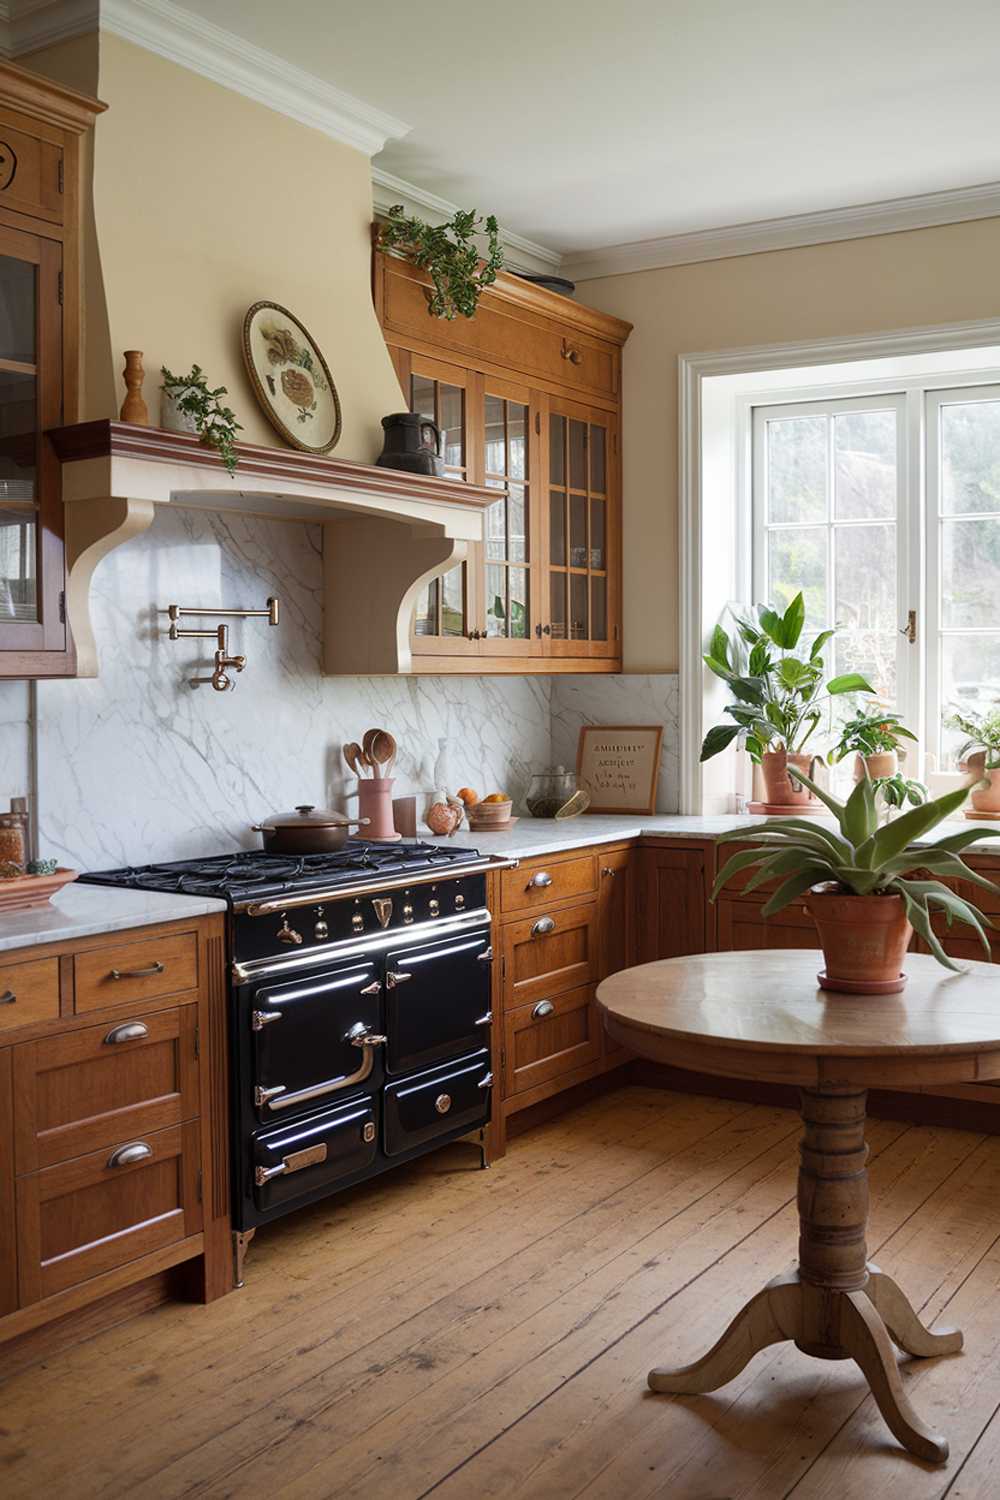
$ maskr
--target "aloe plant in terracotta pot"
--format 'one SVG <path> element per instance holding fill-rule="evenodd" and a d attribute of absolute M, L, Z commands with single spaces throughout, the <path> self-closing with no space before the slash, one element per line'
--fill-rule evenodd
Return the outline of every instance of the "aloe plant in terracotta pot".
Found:
<path fill-rule="evenodd" d="M 854 672 L 825 681 L 824 647 L 836 631 L 829 629 L 818 633 L 807 653 L 796 654 L 805 621 L 804 599 L 800 591 L 781 615 L 768 605 L 756 605 L 747 615 L 733 614 L 737 630 L 731 635 L 717 624 L 704 659 L 707 668 L 728 684 L 735 700 L 723 710 L 734 723 L 718 725 L 706 734 L 700 756 L 702 763 L 725 749 L 738 735 L 751 760 L 761 767 L 766 808 L 787 807 L 790 814 L 816 806 L 811 787 L 791 778 L 795 772 L 810 773 L 818 756 L 805 748 L 824 715 L 831 696 L 874 691 L 863 676 Z"/>
<path fill-rule="evenodd" d="M 914 808 L 880 827 L 874 789 L 867 775 L 857 784 L 845 804 L 794 770 L 836 818 L 837 832 L 810 820 L 790 818 L 768 821 L 749 832 L 744 827 L 721 836 L 719 843 L 739 840 L 752 846 L 730 857 L 716 879 L 712 900 L 738 872 L 756 867 L 744 889 L 746 893 L 771 880 L 780 882 L 761 910 L 767 918 L 803 897 L 818 930 L 826 966 L 818 977 L 820 987 L 841 992 L 879 994 L 898 992 L 905 986 L 904 957 L 915 929 L 943 965 L 959 972 L 961 967 L 946 954 L 930 920 L 934 907 L 944 913 L 948 924 L 958 920 L 975 930 L 989 958 L 988 918 L 935 876 L 957 878 L 997 892 L 1000 888 L 964 863 L 959 853 L 982 836 L 1000 836 L 995 830 L 966 830 L 920 847 L 914 843 L 961 808 L 970 788 L 965 786 Z"/>

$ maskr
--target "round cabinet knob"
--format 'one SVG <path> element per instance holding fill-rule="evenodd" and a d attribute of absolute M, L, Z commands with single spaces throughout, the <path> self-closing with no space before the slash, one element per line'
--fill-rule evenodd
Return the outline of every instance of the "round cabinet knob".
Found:
<path fill-rule="evenodd" d="M 617 871 L 611 867 L 602 867 L 601 873 L 604 878 L 615 878 Z"/>
<path fill-rule="evenodd" d="M 446 1093 L 443 1093 L 435 1099 L 435 1109 L 439 1114 L 444 1115 L 449 1112 L 452 1104 L 451 1096 Z"/>

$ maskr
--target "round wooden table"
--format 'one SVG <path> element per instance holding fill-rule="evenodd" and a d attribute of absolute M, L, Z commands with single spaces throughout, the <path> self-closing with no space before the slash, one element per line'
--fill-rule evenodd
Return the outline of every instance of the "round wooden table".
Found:
<path fill-rule="evenodd" d="M 786 1339 L 820 1359 L 854 1359 L 867 1379 L 884 1419 L 901 1444 L 926 1461 L 944 1462 L 949 1452 L 946 1439 L 927 1428 L 905 1395 L 890 1339 L 914 1357 L 957 1353 L 963 1345 L 960 1331 L 928 1331 L 897 1284 L 867 1260 L 868 1176 L 864 1131 L 867 1088 L 973 1082 L 1000 1078 L 1000 970 L 985 962 L 972 963 L 965 974 L 952 974 L 927 955 L 907 954 L 905 991 L 895 996 L 848 996 L 817 988 L 815 951 L 763 951 L 709 954 L 664 960 L 620 972 L 601 983 L 597 995 L 609 1035 L 641 1056 L 705 1073 L 799 1085 L 803 1123 L 797 1196 L 800 1226 L 798 1264 L 769 1283 L 745 1305 L 709 1352 L 686 1368 L 654 1368 L 647 1379 L 653 1391 L 680 1394 L 711 1392 L 735 1377 L 761 1348 Z"/>

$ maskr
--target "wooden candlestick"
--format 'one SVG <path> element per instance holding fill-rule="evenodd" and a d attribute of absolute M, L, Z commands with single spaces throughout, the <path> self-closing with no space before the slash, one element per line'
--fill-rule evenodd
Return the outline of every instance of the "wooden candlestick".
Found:
<path fill-rule="evenodd" d="M 136 350 L 125 351 L 124 377 L 126 388 L 126 396 L 119 415 L 122 421 L 137 425 L 149 425 L 149 413 L 147 405 L 142 396 L 142 390 L 145 374 L 143 366 L 143 352 Z"/>

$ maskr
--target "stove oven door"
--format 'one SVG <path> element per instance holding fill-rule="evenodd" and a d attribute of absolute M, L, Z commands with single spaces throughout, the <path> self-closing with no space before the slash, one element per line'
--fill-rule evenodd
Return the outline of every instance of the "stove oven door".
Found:
<path fill-rule="evenodd" d="M 252 1141 L 249 1157 L 254 1203 L 259 1213 L 263 1214 L 300 1198 L 336 1188 L 341 1183 L 372 1167 L 377 1151 L 376 1100 L 368 1094 L 256 1134 Z"/>
<path fill-rule="evenodd" d="M 442 939 L 408 947 L 401 944 L 386 956 L 386 991 L 387 1073 L 395 1076 L 489 1043 L 491 1018 L 490 1009 L 490 929 L 488 924 Z"/>
<path fill-rule="evenodd" d="M 484 1048 L 448 1064 L 419 1072 L 411 1077 L 388 1083 L 384 1092 L 384 1149 L 387 1156 L 399 1155 L 442 1137 L 463 1134 L 489 1122 L 491 1079 L 489 1050 Z"/>
<path fill-rule="evenodd" d="M 356 960 L 339 963 L 300 978 L 267 982 L 250 991 L 244 1020 L 252 1038 L 250 1083 L 254 1113 L 260 1121 L 275 1121 L 290 1112 L 300 1112 L 351 1091 L 374 1091 L 382 1082 L 381 1051 L 385 1041 L 381 1022 L 382 986 L 375 961 Z"/>

